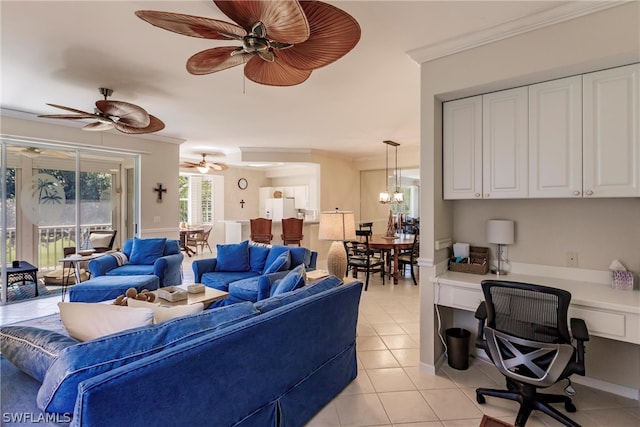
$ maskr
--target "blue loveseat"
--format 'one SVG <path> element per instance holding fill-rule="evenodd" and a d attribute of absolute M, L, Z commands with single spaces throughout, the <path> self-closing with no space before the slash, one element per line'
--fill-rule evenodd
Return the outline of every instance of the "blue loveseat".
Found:
<path fill-rule="evenodd" d="M 180 241 L 162 238 L 152 238 L 142 239 L 136 238 L 125 241 L 120 253 L 108 254 L 90 261 L 88 266 L 92 277 L 107 276 L 113 276 L 156 275 L 159 279 L 159 287 L 178 285 L 182 283 L 182 275 L 181 264 L 185 256 L 180 252 Z"/>
<path fill-rule="evenodd" d="M 29 415 L 30 419 L 82 426 L 152 426 L 201 425 L 246 427 L 251 426 L 303 426 L 357 376 L 356 328 L 362 283 L 357 281 L 343 286 L 338 278 L 331 276 L 316 283 L 254 303 L 245 302 L 180 317 L 154 325 L 135 328 L 81 343 L 59 333 L 29 326 L 5 326 L 0 329 L 2 384 L 2 413 L 8 417 Z M 41 358 L 41 368 L 31 371 L 32 377 L 20 371 L 6 359 L 12 355 L 8 342 L 23 347 L 25 335 L 37 343 L 32 348 L 41 355 L 32 354 L 26 359 Z"/>
<path fill-rule="evenodd" d="M 246 241 L 237 244 L 217 245 L 217 257 L 197 260 L 193 261 L 192 265 L 195 283 L 201 283 L 210 287 L 229 292 L 230 296 L 225 300 L 227 304 L 245 301 L 255 302 L 270 296 L 276 282 L 297 266 L 303 265 L 306 271 L 316 270 L 317 252 L 301 247 L 294 247 L 278 245 L 268 245 Z"/>

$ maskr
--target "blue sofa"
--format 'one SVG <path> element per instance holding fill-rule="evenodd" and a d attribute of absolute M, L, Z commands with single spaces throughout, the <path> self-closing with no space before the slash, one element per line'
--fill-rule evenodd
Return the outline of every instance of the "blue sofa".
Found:
<path fill-rule="evenodd" d="M 180 252 L 180 241 L 162 238 L 149 238 L 145 239 L 135 238 L 126 240 L 120 252 L 105 255 L 90 261 L 88 267 L 93 278 L 103 276 L 115 276 L 156 275 L 159 279 L 159 287 L 178 285 L 182 283 L 182 275 L 181 264 L 185 256 Z"/>
<path fill-rule="evenodd" d="M 245 301 L 255 302 L 271 296 L 274 284 L 291 270 L 300 265 L 304 265 L 306 271 L 315 270 L 318 253 L 303 247 L 294 247 L 278 245 L 268 245 L 245 241 L 238 244 L 217 245 L 217 257 L 197 260 L 193 261 L 192 266 L 195 282 L 203 284 L 210 287 L 229 292 L 230 295 L 226 302 L 227 304 Z"/>
<path fill-rule="evenodd" d="M 176 318 L 159 324 L 132 329 L 80 343 L 62 334 L 29 326 L 5 326 L 0 329 L 3 411 L 3 416 L 27 414 L 32 418 L 77 426 L 128 426 L 137 425 L 170 426 L 178 425 L 253 426 L 303 426 L 357 376 L 356 329 L 362 281 L 343 285 L 338 278 L 331 276 L 313 284 L 254 303 L 245 302 Z M 30 370 L 30 377 L 10 363 L 12 352 L 8 345 L 16 335 L 22 337 L 18 346 L 24 345 L 24 336 L 30 336 L 39 355 L 31 355 L 25 359 L 42 358 L 41 369 Z"/>

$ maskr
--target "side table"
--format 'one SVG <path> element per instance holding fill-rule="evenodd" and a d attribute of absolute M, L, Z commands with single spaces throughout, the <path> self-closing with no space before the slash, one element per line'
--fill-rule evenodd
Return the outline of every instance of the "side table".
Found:
<path fill-rule="evenodd" d="M 37 274 L 38 268 L 29 263 L 25 261 L 19 261 L 19 267 L 7 267 L 6 272 L 6 280 L 7 286 L 21 281 L 24 286 L 27 280 L 33 281 L 35 289 L 35 296 L 38 297 Z"/>

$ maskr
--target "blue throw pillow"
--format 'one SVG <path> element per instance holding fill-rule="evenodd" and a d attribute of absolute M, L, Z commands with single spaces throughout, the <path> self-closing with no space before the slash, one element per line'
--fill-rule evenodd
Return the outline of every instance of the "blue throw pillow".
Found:
<path fill-rule="evenodd" d="M 291 266 L 296 266 L 302 264 L 306 265 L 304 267 L 309 267 L 311 260 L 311 252 L 309 249 L 302 247 L 290 247 L 289 250 L 291 254 Z"/>
<path fill-rule="evenodd" d="M 167 239 L 165 238 L 150 238 L 146 239 L 134 238 L 129 263 L 136 265 L 153 265 L 156 260 L 162 256 L 163 256 L 165 244 Z"/>
<path fill-rule="evenodd" d="M 265 266 L 269 266 L 284 252 L 289 252 L 289 248 L 287 246 L 277 245 L 273 245 L 270 249 L 267 258 L 265 262 Z"/>
<path fill-rule="evenodd" d="M 267 257 L 269 253 L 269 248 L 265 246 L 258 246 L 251 244 L 249 246 L 249 251 L 250 267 L 251 271 L 258 273 L 262 273 L 264 269 Z"/>
<path fill-rule="evenodd" d="M 165 244 L 164 250 L 164 254 L 162 255 L 168 255 L 179 254 L 181 249 L 180 248 L 180 241 L 178 240 L 167 240 Z"/>
<path fill-rule="evenodd" d="M 272 263 L 267 265 L 263 273 L 264 274 L 275 273 L 275 272 L 288 270 L 290 266 L 290 252 L 286 251 L 281 253 Z"/>
<path fill-rule="evenodd" d="M 248 241 L 244 241 L 238 244 L 217 245 L 217 261 L 215 269 L 216 271 L 227 272 L 239 272 L 250 271 Z"/>
<path fill-rule="evenodd" d="M 305 285 L 306 272 L 304 265 L 299 265 L 289 272 L 273 289 L 271 296 L 275 296 L 281 294 L 292 291 Z"/>

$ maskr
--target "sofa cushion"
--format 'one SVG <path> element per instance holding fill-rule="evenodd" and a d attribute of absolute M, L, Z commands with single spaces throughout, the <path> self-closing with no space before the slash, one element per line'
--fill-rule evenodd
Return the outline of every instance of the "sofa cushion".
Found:
<path fill-rule="evenodd" d="M 305 266 L 302 264 L 293 269 L 273 287 L 271 295 L 278 295 L 283 293 L 292 291 L 300 287 L 304 286 L 306 278 Z"/>
<path fill-rule="evenodd" d="M 133 244 L 130 257 L 129 258 L 131 264 L 146 265 L 153 265 L 156 260 L 162 256 L 163 256 L 165 244 L 167 239 L 165 238 L 150 238 L 142 239 L 137 237 L 133 239 Z"/>
<path fill-rule="evenodd" d="M 262 273 L 264 269 L 266 260 L 268 256 L 270 249 L 265 246 L 257 246 L 254 244 L 249 244 L 250 270 L 257 273 Z"/>
<path fill-rule="evenodd" d="M 216 271 L 221 272 L 244 272 L 250 270 L 249 258 L 248 241 L 246 241 L 236 244 L 217 245 L 217 257 Z"/>
<path fill-rule="evenodd" d="M 229 295 L 243 301 L 248 301 L 255 302 L 269 296 L 270 292 L 271 283 L 268 277 L 264 276 L 258 276 L 250 278 L 236 281 L 229 284 Z"/>
<path fill-rule="evenodd" d="M 278 245 L 272 245 L 270 248 L 269 253 L 265 262 L 265 266 L 269 266 L 284 252 L 288 252 L 289 250 L 290 249 L 286 246 Z"/>
<path fill-rule="evenodd" d="M 219 272 L 208 272 L 203 274 L 201 278 L 200 283 L 204 284 L 209 287 L 224 291 L 229 291 L 229 284 L 235 281 L 259 275 L 259 273 L 249 271 L 241 272 Z"/>
<path fill-rule="evenodd" d="M 77 302 L 58 302 L 62 322 L 70 336 L 80 341 L 87 341 L 125 330 L 152 324 L 154 315 L 153 309 L 145 308 L 131 308 L 124 306 L 118 306 L 110 304 L 101 304 Z"/>
<path fill-rule="evenodd" d="M 328 276 L 328 277 L 317 282 L 311 285 L 300 288 L 293 291 L 273 296 L 269 298 L 259 301 L 254 304 L 255 308 L 262 313 L 265 313 L 288 304 L 308 297 L 333 288 L 343 283 L 340 279 L 334 276 Z"/>
<path fill-rule="evenodd" d="M 306 268 L 310 267 L 311 259 L 311 252 L 308 248 L 302 247 L 289 247 L 291 258 L 291 267 L 294 267 L 303 264 Z"/>
<path fill-rule="evenodd" d="M 58 356 L 59 352 L 63 349 L 71 345 L 78 344 L 78 340 L 51 330 L 37 328 L 32 326 L 3 326 L 0 330 L 0 352 L 19 369 L 40 382 L 42 382 L 48 368 Z"/>
<path fill-rule="evenodd" d="M 204 311 L 200 313 L 176 318 L 159 324 L 141 328 L 137 328 L 70 346 L 62 350 L 47 372 L 37 397 L 38 407 L 49 412 L 66 413 L 73 413 L 78 390 L 78 384 L 82 381 L 153 354 L 228 326 L 259 314 L 249 302 Z M 146 397 L 141 394 L 140 399 Z"/>
<path fill-rule="evenodd" d="M 128 299 L 128 307 L 133 308 L 147 308 L 152 310 L 154 314 L 154 318 L 153 323 L 157 324 L 178 317 L 197 313 L 203 311 L 203 303 L 199 303 L 171 306 L 163 306 L 159 304 L 135 299 Z"/>
<path fill-rule="evenodd" d="M 70 288 L 69 293 L 69 298 L 70 302 L 83 302 L 92 303 L 110 300 L 114 299 L 123 294 L 130 288 L 134 288 L 139 292 L 145 290 L 152 291 L 158 289 L 159 285 L 159 278 L 151 273 L 147 275 L 130 275 L 126 276 L 114 275 L 99 276 L 80 283 Z M 124 266 L 114 270 L 129 270 L 128 266 Z M 152 266 L 143 266 L 147 268 Z"/>
<path fill-rule="evenodd" d="M 140 265 L 131 263 L 114 268 L 106 272 L 106 276 L 123 276 L 146 275 L 150 275 L 154 273 L 154 265 Z"/>
<path fill-rule="evenodd" d="M 168 239 L 165 244 L 164 249 L 163 256 L 177 254 L 179 254 L 181 250 L 180 244 L 179 240 L 172 239 Z"/>
<path fill-rule="evenodd" d="M 290 260 L 290 251 L 284 251 L 270 263 L 269 262 L 264 265 L 266 265 L 263 274 L 267 274 L 274 273 L 280 271 L 284 271 L 288 270 L 291 263 Z M 268 256 L 267 262 L 269 258 Z"/>

